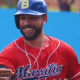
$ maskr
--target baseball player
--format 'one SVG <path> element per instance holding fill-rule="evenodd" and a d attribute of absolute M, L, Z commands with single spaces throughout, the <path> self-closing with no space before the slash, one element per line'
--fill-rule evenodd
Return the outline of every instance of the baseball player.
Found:
<path fill-rule="evenodd" d="M 47 6 L 44 0 L 19 0 L 17 7 L 17 11 L 15 15 L 14 14 L 15 20 L 15 22 L 18 29 L 20 29 L 21 32 L 23 36 L 19 38 L 10 44 L 1 51 L 0 58 L 0 80 L 64 80 L 65 78 L 71 80 L 80 80 L 80 65 L 78 62 L 77 57 L 74 51 L 71 47 L 71 46 L 64 42 L 53 37 L 50 37 L 44 34 L 43 25 L 46 24 L 47 20 Z"/>

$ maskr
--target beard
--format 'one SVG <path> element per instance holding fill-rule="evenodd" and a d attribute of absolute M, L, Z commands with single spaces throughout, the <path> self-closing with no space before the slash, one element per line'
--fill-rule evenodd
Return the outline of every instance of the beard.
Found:
<path fill-rule="evenodd" d="M 42 25 L 41 23 L 41 27 L 40 25 L 37 29 L 37 27 L 32 25 L 24 26 L 21 28 L 20 27 L 20 31 L 26 40 L 30 41 L 33 40 L 38 37 L 42 30 L 43 23 Z M 35 29 L 35 33 L 31 36 L 27 36 L 23 31 L 23 29 L 25 29 L 26 28 L 31 28 Z"/>

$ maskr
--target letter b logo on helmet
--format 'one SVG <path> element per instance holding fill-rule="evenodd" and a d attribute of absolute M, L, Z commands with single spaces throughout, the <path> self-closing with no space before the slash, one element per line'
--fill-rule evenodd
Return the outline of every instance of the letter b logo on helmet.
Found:
<path fill-rule="evenodd" d="M 47 14 L 47 6 L 44 0 L 19 0 L 18 4 L 17 5 L 17 11 L 15 15 L 14 13 L 16 25 L 18 29 L 20 28 L 19 25 L 19 15 L 23 14 L 36 15 L 42 15 Z"/>
<path fill-rule="evenodd" d="M 29 6 L 29 0 L 23 0 L 22 3 L 22 9 L 28 8 Z"/>

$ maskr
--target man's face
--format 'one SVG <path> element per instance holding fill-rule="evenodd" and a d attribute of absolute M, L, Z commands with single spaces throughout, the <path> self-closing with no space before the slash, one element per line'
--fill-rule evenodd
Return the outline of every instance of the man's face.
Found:
<path fill-rule="evenodd" d="M 34 40 L 41 32 L 43 27 L 43 23 L 42 16 L 38 16 L 28 15 L 20 15 L 20 30 L 26 40 Z"/>

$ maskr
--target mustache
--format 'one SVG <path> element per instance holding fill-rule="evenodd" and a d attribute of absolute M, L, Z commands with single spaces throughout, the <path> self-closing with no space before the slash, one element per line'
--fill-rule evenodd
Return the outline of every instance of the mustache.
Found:
<path fill-rule="evenodd" d="M 36 29 L 36 27 L 32 25 L 27 25 L 29 26 L 22 26 L 21 30 L 22 29 L 28 28 L 32 28 Z"/>

